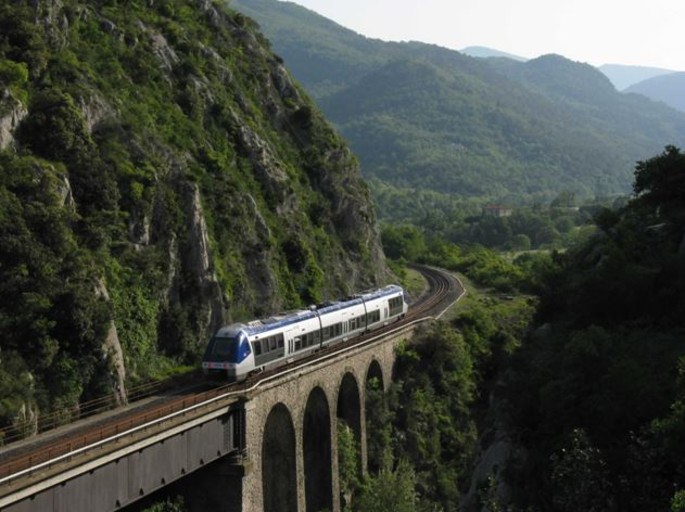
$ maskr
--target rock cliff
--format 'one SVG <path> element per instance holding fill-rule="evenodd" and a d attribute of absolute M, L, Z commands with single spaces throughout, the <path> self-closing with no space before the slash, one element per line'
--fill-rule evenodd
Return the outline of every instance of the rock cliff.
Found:
<path fill-rule="evenodd" d="M 209 0 L 171 0 L 163 2 L 20 0 L 0 6 L 0 226 L 4 247 L 0 252 L 0 340 L 0 375 L 29 372 L 38 382 L 8 409 L 28 403 L 43 411 L 116 390 L 117 401 L 125 400 L 122 389 L 178 364 L 196 364 L 207 338 L 219 325 L 339 296 L 391 280 L 380 245 L 374 210 L 354 156 L 295 82 L 251 20 Z"/>

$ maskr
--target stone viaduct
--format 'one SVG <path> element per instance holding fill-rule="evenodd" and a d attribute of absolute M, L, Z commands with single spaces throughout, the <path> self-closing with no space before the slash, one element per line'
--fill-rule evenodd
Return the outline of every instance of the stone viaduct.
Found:
<path fill-rule="evenodd" d="M 367 383 L 375 378 L 386 390 L 391 383 L 396 345 L 411 338 L 420 322 L 396 327 L 396 329 L 363 344 L 345 348 L 264 379 L 253 387 L 194 407 L 133 430 L 131 434 L 119 432 L 110 440 L 100 439 L 90 448 L 83 448 L 27 472 L 25 477 L 0 479 L 0 512 L 66 511 L 81 512 L 142 509 L 158 490 L 171 489 L 170 495 L 184 494 L 190 511 L 214 510 L 228 512 L 312 512 L 341 510 L 337 440 L 338 423 L 342 420 L 353 433 L 360 450 L 359 471 L 366 469 L 366 411 Z"/>
<path fill-rule="evenodd" d="M 337 511 L 341 509 L 338 476 L 337 429 L 340 419 L 351 429 L 361 450 L 361 472 L 367 465 L 366 437 L 366 408 L 367 382 L 376 378 L 385 390 L 391 382 L 397 344 L 413 337 L 414 326 L 407 326 L 366 344 L 346 350 L 265 382 L 249 393 L 245 406 L 247 430 L 246 437 L 246 456 L 248 465 L 242 480 L 241 511 L 287 512 L 328 510 Z"/>
<path fill-rule="evenodd" d="M 358 471 L 363 474 L 367 465 L 366 407 L 369 381 L 375 380 L 386 391 L 392 380 L 397 346 L 412 339 L 422 324 L 440 316 L 464 294 L 463 286 L 452 276 L 457 283 L 440 303 L 441 313 L 403 324 L 357 345 L 342 347 L 307 363 L 295 364 L 272 376 L 266 376 L 250 388 L 216 394 L 206 399 L 188 395 L 191 403 L 167 412 L 164 407 L 154 410 L 155 418 L 148 421 L 147 409 L 143 411 L 145 423 L 124 427 L 129 418 L 124 411 L 121 422 L 96 425 L 86 431 L 94 439 L 73 450 L 70 437 L 67 452 L 45 457 L 38 438 L 32 455 L 42 460 L 12 473 L 1 465 L 4 454 L 0 453 L 0 498 L 0 512 L 66 511 L 75 512 L 139 510 L 150 504 L 159 490 L 186 496 L 186 507 L 192 511 L 215 510 L 225 512 L 338 512 L 342 509 L 338 462 L 338 425 L 351 429 L 359 447 Z"/>

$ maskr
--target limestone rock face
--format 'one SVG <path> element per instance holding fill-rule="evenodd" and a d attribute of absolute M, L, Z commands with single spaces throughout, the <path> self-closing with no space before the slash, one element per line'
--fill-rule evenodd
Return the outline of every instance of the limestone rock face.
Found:
<path fill-rule="evenodd" d="M 45 299 L 45 316 L 34 320 L 49 327 L 57 312 L 81 333 L 78 343 L 57 327 L 45 335 L 47 355 L 85 359 L 94 367 L 68 374 L 73 381 L 69 397 L 49 397 L 73 405 L 77 394 L 106 393 L 125 403 L 127 382 L 151 378 L 160 365 L 195 365 L 209 337 L 223 324 L 244 321 L 385 284 L 392 279 L 382 253 L 373 206 L 356 160 L 341 138 L 294 81 L 253 21 L 212 0 L 175 0 L 168 2 L 87 2 L 83 0 L 17 0 L 17 40 L 31 40 L 31 45 L 0 56 L 14 76 L 0 87 L 0 150 L 12 155 L 7 161 L 44 187 L 16 200 L 29 206 L 22 229 L 36 227 L 36 246 L 60 255 L 68 245 L 71 256 L 41 267 L 54 281 L 74 282 L 73 313 Z M 45 211 L 58 220 L 55 234 L 38 223 Z M 22 193 L 22 187 L 13 185 L 8 195 Z M 61 361 L 64 372 L 72 367 Z"/>
<path fill-rule="evenodd" d="M 14 133 L 16 129 L 29 112 L 22 103 L 12 97 L 12 95 L 6 90 L 0 94 L 0 150 L 4 150 L 13 147 L 15 142 Z"/>
<path fill-rule="evenodd" d="M 120 405 L 127 403 L 126 380 L 126 373 L 124 355 L 118 335 L 116 326 L 114 322 L 110 321 L 106 336 L 102 344 L 102 359 L 108 375 L 109 384 L 116 403 Z M 111 300 L 104 281 L 100 279 L 96 282 L 95 291 L 96 296 L 103 299 L 108 302 Z"/>
<path fill-rule="evenodd" d="M 198 293 L 199 308 L 201 312 L 199 339 L 206 339 L 223 324 L 224 317 L 223 312 L 225 307 L 223 303 L 222 290 L 214 269 L 213 257 L 211 253 L 209 237 L 202 207 L 199 188 L 195 185 L 189 185 L 184 191 L 185 211 L 187 212 L 188 234 L 187 250 L 180 253 L 183 263 L 194 282 L 194 286 Z"/>

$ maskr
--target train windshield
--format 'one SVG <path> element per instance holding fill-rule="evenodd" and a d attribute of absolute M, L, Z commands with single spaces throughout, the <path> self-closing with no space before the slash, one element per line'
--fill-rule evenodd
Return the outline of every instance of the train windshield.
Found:
<path fill-rule="evenodd" d="M 215 337 L 211 354 L 211 358 L 214 360 L 221 361 L 237 362 L 239 343 L 238 339 L 231 337 Z"/>

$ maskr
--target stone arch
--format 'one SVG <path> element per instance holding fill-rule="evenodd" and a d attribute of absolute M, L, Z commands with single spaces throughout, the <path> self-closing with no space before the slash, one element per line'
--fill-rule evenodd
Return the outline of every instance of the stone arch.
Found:
<path fill-rule="evenodd" d="M 296 447 L 295 430 L 290 412 L 284 404 L 278 403 L 272 407 L 265 424 L 262 440 L 262 489 L 264 512 L 298 512 L 297 499 Z"/>
<path fill-rule="evenodd" d="M 375 475 L 380 471 L 384 452 L 388 445 L 387 432 L 387 404 L 385 398 L 385 389 L 382 370 L 379 362 L 375 359 L 370 362 L 366 375 L 365 386 L 365 407 L 367 462 L 368 470 Z"/>
<path fill-rule="evenodd" d="M 355 376 L 351 372 L 346 372 L 342 379 L 338 393 L 337 408 L 337 418 L 343 420 L 347 426 L 351 428 L 354 434 L 356 442 L 359 444 L 361 439 L 361 402 L 359 385 Z"/>
<path fill-rule="evenodd" d="M 349 371 L 344 374 L 339 387 L 338 393 L 336 415 L 338 427 L 342 424 L 347 428 L 351 429 L 355 443 L 356 472 L 360 477 L 363 473 L 362 434 L 360 389 L 356 377 Z M 341 481 L 340 484 L 340 490 L 341 510 L 348 506 L 352 497 Z M 341 468 L 343 454 L 349 452 L 338 450 L 338 466 Z M 338 433 L 336 431 L 336 440 Z"/>
<path fill-rule="evenodd" d="M 371 382 L 375 379 L 377 382 L 380 389 L 384 390 L 385 386 L 382 369 L 380 364 L 375 358 L 369 364 L 366 377 L 367 388 Z"/>
<path fill-rule="evenodd" d="M 326 395 L 322 388 L 317 386 L 310 393 L 306 403 L 303 418 L 303 450 L 306 512 L 314 512 L 333 509 L 332 492 L 332 465 L 331 426 L 330 409 Z"/>

